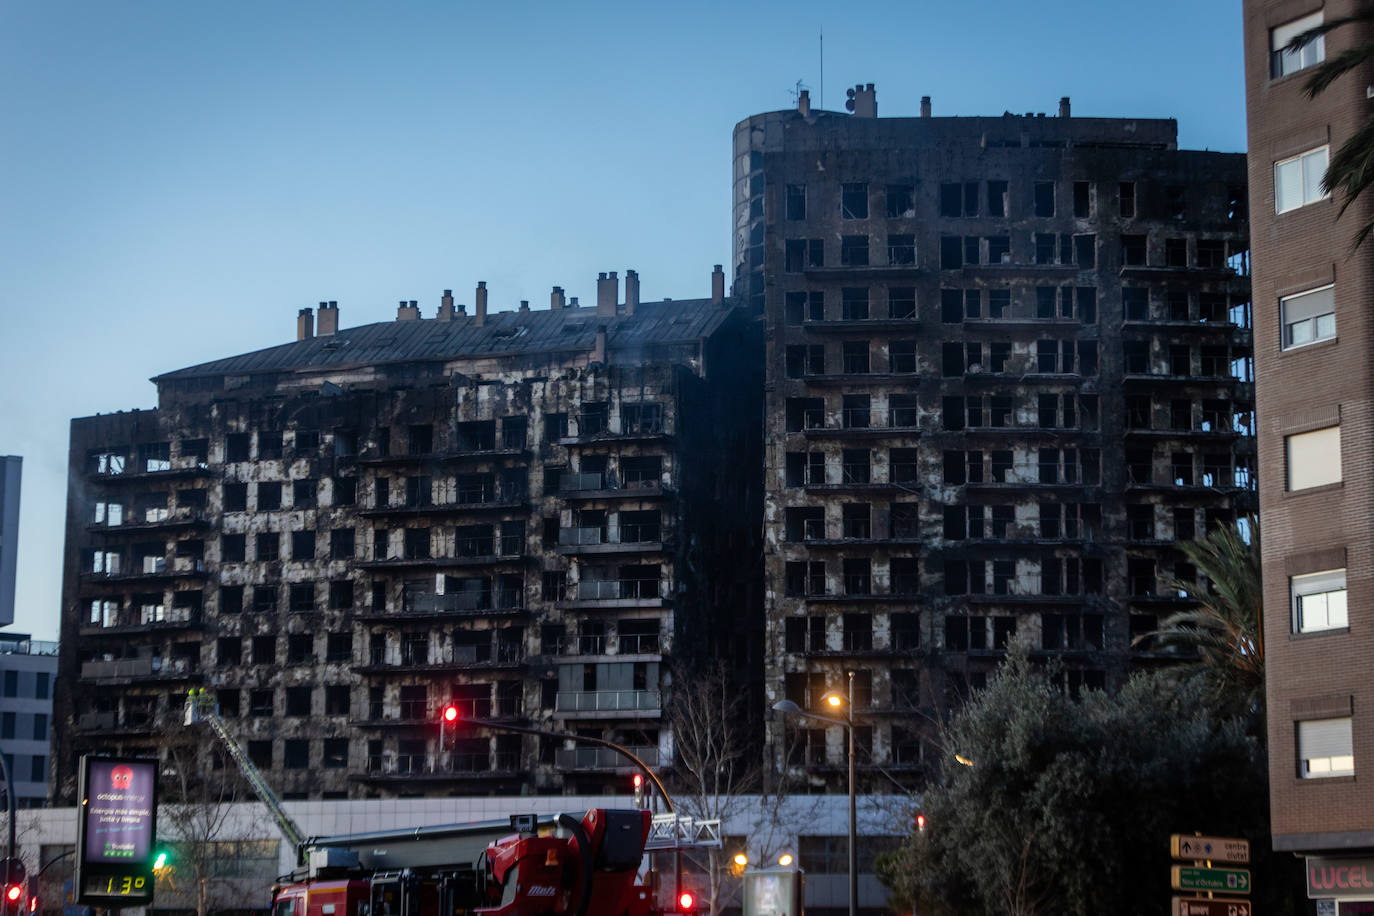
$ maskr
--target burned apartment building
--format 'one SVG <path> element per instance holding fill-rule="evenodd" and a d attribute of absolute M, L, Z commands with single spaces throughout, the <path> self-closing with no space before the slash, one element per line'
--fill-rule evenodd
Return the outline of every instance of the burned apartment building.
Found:
<path fill-rule="evenodd" d="M 446 292 L 434 318 L 421 317 L 418 302 L 401 302 L 396 319 L 342 330 L 335 302 L 300 311 L 295 342 L 159 375 L 158 407 L 72 421 L 60 667 L 56 696 L 54 796 L 72 801 L 78 756 L 86 752 L 157 753 L 177 764 L 176 747 L 205 743 L 181 718 L 188 688 L 209 691 L 246 751 L 285 797 L 319 798 L 625 791 L 623 762 L 605 750 L 544 737 L 440 727 L 438 713 L 449 702 L 469 717 L 615 740 L 656 766 L 669 764 L 673 741 L 663 713 L 672 659 L 729 654 L 749 624 L 746 576 L 758 576 L 758 541 L 761 359 L 756 327 L 724 297 L 724 274 L 717 266 L 710 299 L 640 303 L 638 275 L 627 271 L 622 302 L 615 272 L 599 277 L 596 307 L 580 306 L 555 286 L 549 308 L 488 312 L 486 286 L 479 283 L 472 315 Z"/>
<path fill-rule="evenodd" d="M 1016 633 L 1028 640 L 1036 659 L 1060 659 L 1065 687 L 1117 687 L 1134 667 L 1160 659 L 1147 642 L 1132 642 L 1189 599 L 1173 582 L 1197 579 L 1174 545 L 1254 507 L 1254 460 L 1245 156 L 1178 149 L 1175 121 L 1072 117 L 1065 98 L 1056 116 L 932 117 L 928 97 L 918 117 L 878 118 L 872 84 L 850 90 L 852 114 L 813 110 L 804 91 L 796 109 L 748 117 L 734 129 L 734 263 L 736 296 L 766 324 L 765 540 L 767 697 L 814 709 L 826 691 L 845 692 L 852 671 L 858 763 L 915 783 L 935 745 L 922 737 L 960 696 L 984 683 Z M 767 728 L 775 747 L 787 736 L 791 766 L 817 786 L 839 786 L 845 758 L 842 728 L 772 717 Z"/>

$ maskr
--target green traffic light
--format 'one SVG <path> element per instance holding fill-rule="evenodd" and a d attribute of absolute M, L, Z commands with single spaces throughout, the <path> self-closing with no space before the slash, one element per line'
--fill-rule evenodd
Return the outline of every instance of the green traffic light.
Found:
<path fill-rule="evenodd" d="M 155 858 L 152 866 L 155 872 L 161 870 L 167 866 L 169 858 L 167 851 L 163 850 L 159 850 Z"/>

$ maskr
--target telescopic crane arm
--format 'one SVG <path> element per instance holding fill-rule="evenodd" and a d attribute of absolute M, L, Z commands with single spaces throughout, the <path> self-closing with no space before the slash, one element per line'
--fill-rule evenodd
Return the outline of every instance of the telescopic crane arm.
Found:
<path fill-rule="evenodd" d="M 272 814 L 280 831 L 299 856 L 306 839 L 298 825 L 285 811 L 280 800 L 230 732 L 219 714 L 212 698 L 202 688 L 189 690 L 185 710 L 185 724 L 189 726 L 198 723 L 207 723 L 221 742 L 255 792 Z"/>

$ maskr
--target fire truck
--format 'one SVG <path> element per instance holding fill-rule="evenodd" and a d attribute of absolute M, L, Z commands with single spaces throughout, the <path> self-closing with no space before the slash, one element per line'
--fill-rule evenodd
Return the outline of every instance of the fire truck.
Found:
<path fill-rule="evenodd" d="M 681 887 L 681 851 L 690 847 L 720 847 L 719 821 L 653 813 L 644 808 L 595 808 L 580 814 L 515 814 L 505 820 L 431 826 L 323 837 L 306 837 L 230 732 L 203 691 L 188 694 L 185 724 L 206 723 L 227 749 L 296 852 L 297 867 L 272 888 L 272 916 L 661 916 L 667 912 L 684 913 L 693 910 L 692 894 Z M 667 870 L 675 876 L 670 888 L 664 888 L 659 876 Z"/>

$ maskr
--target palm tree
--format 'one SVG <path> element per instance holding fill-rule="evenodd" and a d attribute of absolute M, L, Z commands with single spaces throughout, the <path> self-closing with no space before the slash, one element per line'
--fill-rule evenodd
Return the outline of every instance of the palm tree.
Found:
<path fill-rule="evenodd" d="M 1339 189 L 1342 193 L 1341 214 L 1374 183 L 1374 115 L 1369 115 L 1354 134 L 1343 143 L 1330 159 L 1322 185 L 1324 192 L 1332 195 Z M 1315 98 L 1342 76 L 1361 67 L 1374 58 L 1374 42 L 1364 42 L 1347 49 L 1315 66 L 1304 87 L 1309 98 Z M 1332 19 L 1295 37 L 1284 51 L 1296 51 L 1334 30 L 1353 25 L 1364 35 L 1374 24 L 1374 2 L 1365 0 L 1351 15 Z M 1374 230 L 1374 216 L 1359 228 L 1352 242 L 1352 248 L 1358 248 Z"/>
<path fill-rule="evenodd" d="M 1263 709 L 1264 675 L 1264 650 L 1262 626 L 1262 586 L 1260 566 L 1260 534 L 1258 520 L 1252 516 L 1226 527 L 1216 528 L 1204 537 L 1178 545 L 1187 560 L 1208 582 L 1200 592 L 1196 581 L 1169 579 L 1165 585 L 1197 601 L 1196 606 L 1170 614 L 1157 629 L 1134 639 L 1137 644 L 1151 639 L 1161 648 L 1174 651 L 1181 657 L 1195 660 L 1181 667 L 1181 676 L 1205 678 L 1220 706 L 1245 715 L 1257 714 Z"/>

